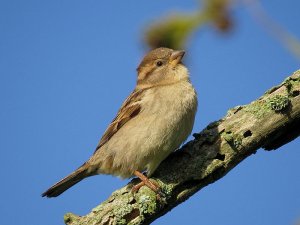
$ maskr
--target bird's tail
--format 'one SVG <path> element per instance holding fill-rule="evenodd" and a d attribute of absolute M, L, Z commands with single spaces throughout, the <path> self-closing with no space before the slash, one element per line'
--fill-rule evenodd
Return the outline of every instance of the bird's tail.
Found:
<path fill-rule="evenodd" d="M 55 184 L 42 194 L 42 197 L 56 197 L 58 196 L 71 187 L 83 179 L 89 176 L 90 176 L 87 172 L 87 167 L 86 163 L 84 164 L 72 173 Z"/>

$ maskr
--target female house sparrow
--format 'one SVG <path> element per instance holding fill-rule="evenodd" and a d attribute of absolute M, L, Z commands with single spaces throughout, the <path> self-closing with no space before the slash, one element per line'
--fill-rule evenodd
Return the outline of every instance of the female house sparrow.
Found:
<path fill-rule="evenodd" d="M 158 48 L 151 51 L 144 57 L 137 70 L 138 76 L 136 88 L 124 102 L 115 118 L 108 127 L 100 141 L 94 153 L 88 161 L 72 173 L 48 189 L 42 196 L 52 197 L 56 197 L 75 184 L 87 177 L 98 174 L 110 174 L 124 178 L 128 178 L 136 175 L 143 181 L 134 188 L 138 189 L 141 185 L 146 185 L 156 192 L 159 188 L 155 185 L 145 176 L 140 172 L 147 171 L 148 178 L 152 174 L 163 160 L 186 140 L 192 129 L 197 107 L 197 98 L 195 90 L 190 82 L 187 68 L 180 62 L 185 52 L 164 48 Z"/>

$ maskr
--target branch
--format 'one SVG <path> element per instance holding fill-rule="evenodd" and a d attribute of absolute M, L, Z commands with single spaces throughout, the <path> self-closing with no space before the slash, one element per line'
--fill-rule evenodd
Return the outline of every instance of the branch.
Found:
<path fill-rule="evenodd" d="M 82 217 L 69 213 L 64 216 L 65 224 L 70 225 L 95 224 L 99 225 L 122 224 L 148 224 L 166 213 L 187 199 L 202 188 L 216 181 L 227 174 L 234 167 L 247 157 L 255 153 L 260 148 L 267 150 L 274 150 L 291 141 L 300 135 L 300 69 L 281 84 L 268 90 L 263 96 L 247 105 L 239 106 L 229 110 L 227 114 L 224 118 L 210 124 L 201 132 L 194 135 L 195 139 L 189 142 L 180 149 L 172 154 L 159 166 L 152 179 L 156 181 L 161 187 L 165 195 L 163 200 L 157 200 L 155 193 L 146 187 L 142 187 L 138 193 L 132 194 L 131 189 L 138 180 L 134 179 L 124 187 L 116 191 L 105 201 L 95 208 L 88 214 Z"/>

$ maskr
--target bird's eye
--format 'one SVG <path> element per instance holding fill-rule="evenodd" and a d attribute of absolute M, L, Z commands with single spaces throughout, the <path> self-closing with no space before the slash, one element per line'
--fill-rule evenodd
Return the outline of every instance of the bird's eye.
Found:
<path fill-rule="evenodd" d="M 156 64 L 158 67 L 162 66 L 163 64 L 163 62 L 161 61 L 157 61 Z"/>

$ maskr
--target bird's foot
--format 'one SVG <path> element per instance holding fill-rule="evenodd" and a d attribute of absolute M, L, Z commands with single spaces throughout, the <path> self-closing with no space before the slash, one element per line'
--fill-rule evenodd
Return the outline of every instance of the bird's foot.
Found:
<path fill-rule="evenodd" d="M 132 192 L 137 193 L 135 192 L 139 192 L 138 191 L 141 187 L 145 185 L 145 183 L 146 182 L 142 181 L 141 182 L 137 184 L 132 187 Z"/>
<path fill-rule="evenodd" d="M 134 175 L 140 178 L 141 182 L 134 186 L 133 186 L 132 190 L 133 192 L 137 192 L 141 187 L 146 185 L 148 187 L 152 190 L 157 194 L 157 198 L 160 200 L 165 197 L 164 193 L 162 192 L 161 191 L 160 186 L 156 183 L 154 181 L 150 181 L 146 176 L 138 171 L 136 171 L 135 170 Z"/>

